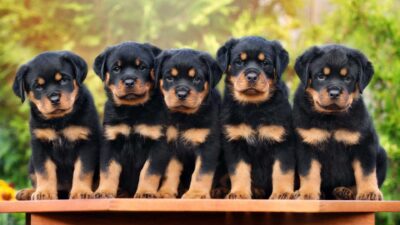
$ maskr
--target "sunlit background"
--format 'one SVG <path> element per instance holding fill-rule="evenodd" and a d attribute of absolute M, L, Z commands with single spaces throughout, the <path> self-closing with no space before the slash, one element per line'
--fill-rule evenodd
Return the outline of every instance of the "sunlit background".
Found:
<path fill-rule="evenodd" d="M 64 1 L 0 0 L 0 180 L 0 201 L 11 199 L 15 189 L 28 186 L 27 163 L 30 155 L 28 118 L 29 110 L 27 103 L 21 104 L 19 100 L 13 93 L 11 88 L 16 69 L 22 64 L 40 52 L 50 50 L 71 50 L 84 57 L 91 68 L 94 59 L 106 46 L 128 40 L 143 42 L 150 42 L 164 49 L 170 48 L 189 47 L 207 51 L 214 55 L 219 46 L 231 37 L 238 37 L 248 35 L 256 35 L 279 40 L 290 53 L 290 65 L 283 77 L 293 92 L 299 81 L 293 70 L 294 59 L 312 44 L 341 43 L 359 49 L 365 53 L 373 63 L 376 71 L 374 78 L 364 95 L 380 136 L 381 142 L 390 155 L 390 167 L 388 176 L 383 188 L 385 200 L 400 199 L 400 176 L 399 172 L 400 154 L 400 97 L 400 51 L 400 26 L 399 19 L 400 1 L 392 0 L 257 0 L 194 0 L 190 1 L 174 0 L 138 0 L 134 1 L 98 0 Z M 105 95 L 100 80 L 90 69 L 86 84 L 94 95 L 98 111 L 102 114 Z M 400 224 L 400 214 L 379 214 L 377 224 Z M 24 224 L 22 215 L 4 215 L 0 216 L 0 224 Z"/>

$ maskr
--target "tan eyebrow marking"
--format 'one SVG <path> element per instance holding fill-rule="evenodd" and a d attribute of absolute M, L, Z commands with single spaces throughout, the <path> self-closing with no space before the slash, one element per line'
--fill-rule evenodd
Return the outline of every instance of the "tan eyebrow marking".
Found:
<path fill-rule="evenodd" d="M 260 61 L 264 61 L 265 59 L 265 54 L 261 52 L 260 54 L 259 52 L 258 58 Z"/>
<path fill-rule="evenodd" d="M 119 66 L 123 65 L 122 64 L 122 63 L 119 59 L 117 62 L 118 67 Z"/>
<path fill-rule="evenodd" d="M 191 68 L 188 73 L 188 74 L 190 77 L 194 77 L 196 74 L 196 72 L 194 68 Z"/>
<path fill-rule="evenodd" d="M 139 66 L 141 62 L 139 58 L 136 58 L 135 62 L 136 66 Z"/>
<path fill-rule="evenodd" d="M 342 76 L 346 76 L 348 73 L 348 69 L 346 68 L 342 68 L 340 71 L 340 75 Z"/>
<path fill-rule="evenodd" d="M 43 78 L 39 77 L 37 80 L 37 83 L 40 85 L 44 85 L 45 84 L 45 80 Z"/>
<path fill-rule="evenodd" d="M 323 74 L 325 75 L 329 75 L 331 73 L 331 69 L 328 67 L 324 67 L 323 70 Z"/>
<path fill-rule="evenodd" d="M 247 53 L 243 52 L 241 53 L 240 54 L 240 59 L 242 60 L 246 60 L 247 58 Z"/>
<path fill-rule="evenodd" d="M 177 76 L 179 72 L 178 71 L 175 67 L 171 69 L 171 75 L 173 76 Z"/>
<path fill-rule="evenodd" d="M 56 81 L 60 81 L 62 79 L 62 75 L 60 73 L 56 73 L 55 75 L 55 79 Z"/>

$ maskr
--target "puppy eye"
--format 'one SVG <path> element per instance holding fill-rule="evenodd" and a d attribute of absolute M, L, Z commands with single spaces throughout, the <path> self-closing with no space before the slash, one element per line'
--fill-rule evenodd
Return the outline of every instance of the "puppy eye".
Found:
<path fill-rule="evenodd" d="M 233 63 L 237 66 L 241 66 L 245 63 L 241 60 L 237 60 Z"/>
<path fill-rule="evenodd" d="M 344 81 L 349 83 L 350 82 L 354 79 L 351 78 L 353 77 L 348 76 L 344 77 Z"/>
<path fill-rule="evenodd" d="M 193 82 L 197 84 L 202 80 L 197 76 L 193 78 Z"/>
<path fill-rule="evenodd" d="M 317 79 L 321 81 L 326 79 L 326 76 L 321 73 L 318 73 L 317 75 Z"/>
<path fill-rule="evenodd" d="M 121 68 L 120 66 L 115 66 L 112 68 L 113 72 L 118 73 L 120 72 Z"/>
<path fill-rule="evenodd" d="M 270 65 L 270 62 L 266 60 L 262 61 L 262 63 L 265 67 L 266 66 Z"/>
<path fill-rule="evenodd" d="M 142 71 L 148 68 L 143 64 L 142 63 L 139 67 L 139 70 L 143 70 Z"/>
<path fill-rule="evenodd" d="M 44 87 L 43 86 L 43 85 L 36 84 L 35 86 L 35 90 L 40 91 L 42 91 Z"/>
<path fill-rule="evenodd" d="M 172 82 L 173 80 L 174 79 L 170 76 L 168 76 L 164 79 L 168 82 Z"/>
<path fill-rule="evenodd" d="M 60 80 L 60 84 L 63 85 L 67 84 L 69 81 L 69 79 L 64 77 Z"/>

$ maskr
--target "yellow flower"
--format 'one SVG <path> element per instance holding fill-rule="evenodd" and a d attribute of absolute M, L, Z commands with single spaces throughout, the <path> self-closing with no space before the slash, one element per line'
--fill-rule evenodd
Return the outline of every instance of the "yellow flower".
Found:
<path fill-rule="evenodd" d="M 15 200 L 16 190 L 9 184 L 3 180 L 0 180 L 0 201 L 6 201 Z"/>

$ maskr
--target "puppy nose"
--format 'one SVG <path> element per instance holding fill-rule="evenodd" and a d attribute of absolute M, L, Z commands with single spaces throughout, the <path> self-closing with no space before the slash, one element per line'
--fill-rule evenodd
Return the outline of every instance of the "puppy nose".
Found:
<path fill-rule="evenodd" d="M 53 105 L 55 105 L 59 104 L 60 100 L 60 94 L 58 93 L 52 93 L 48 96 L 50 101 Z"/>
<path fill-rule="evenodd" d="M 254 83 L 258 78 L 258 74 L 254 72 L 251 72 L 246 74 L 246 78 L 249 82 Z"/>
<path fill-rule="evenodd" d="M 329 96 L 331 99 L 335 99 L 338 98 L 341 93 L 341 89 L 338 87 L 331 87 L 333 88 L 329 88 L 328 91 Z"/>
<path fill-rule="evenodd" d="M 132 87 L 134 84 L 136 79 L 134 78 L 127 78 L 129 79 L 125 79 L 124 82 L 125 86 L 128 87 Z"/>
<path fill-rule="evenodd" d="M 185 98 L 189 95 L 190 89 L 185 87 L 180 87 L 176 89 L 176 96 L 177 96 L 179 100 L 182 100 L 187 99 Z"/>

